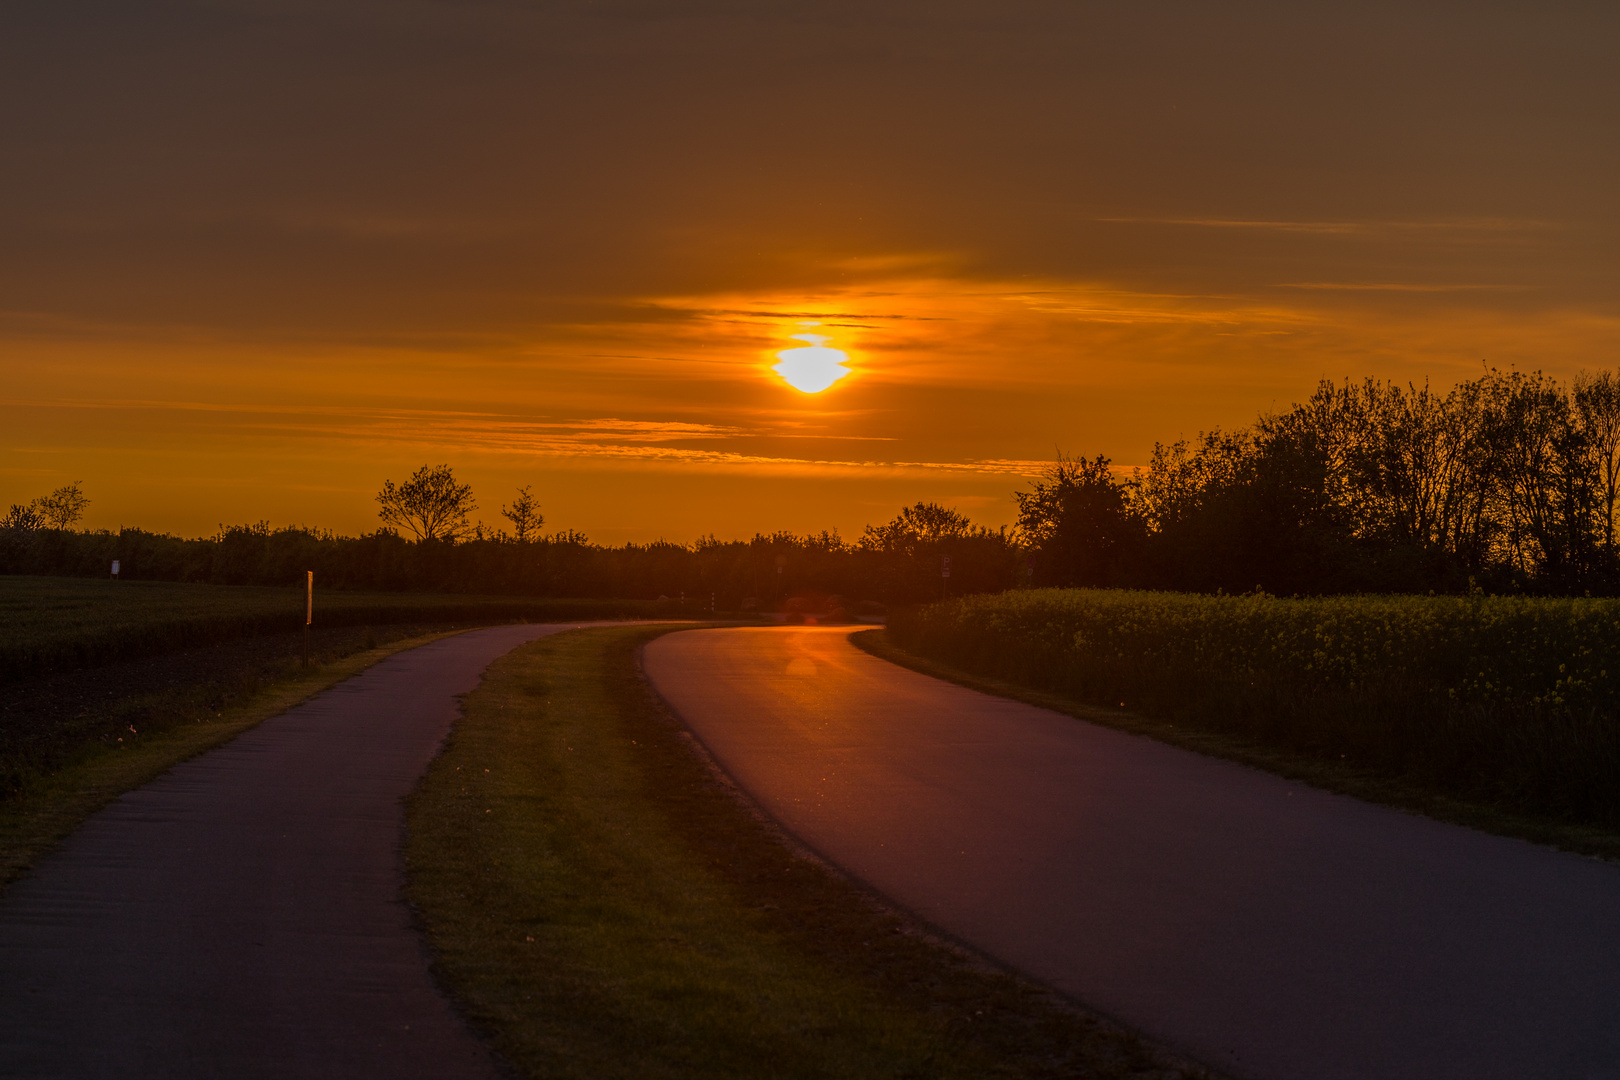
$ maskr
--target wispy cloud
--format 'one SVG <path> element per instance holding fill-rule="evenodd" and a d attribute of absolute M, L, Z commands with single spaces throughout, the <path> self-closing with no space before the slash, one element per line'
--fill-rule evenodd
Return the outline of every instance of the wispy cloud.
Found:
<path fill-rule="evenodd" d="M 869 474 L 923 471 L 993 475 L 1036 475 L 1049 463 L 1008 459 L 951 461 L 898 461 L 786 456 L 684 445 L 680 443 L 742 434 L 734 431 L 715 436 L 695 429 L 705 425 L 682 425 L 625 427 L 609 420 L 596 427 L 445 420 L 428 424 L 361 424 L 325 430 L 329 436 L 372 441 L 385 436 L 392 441 L 429 447 L 450 447 L 490 453 L 565 458 L 629 464 L 671 464 L 748 471 L 832 472 Z M 786 438 L 813 438 L 818 436 L 789 434 Z"/>
<path fill-rule="evenodd" d="M 1048 463 L 1006 459 L 951 461 L 893 461 L 775 455 L 678 444 L 717 436 L 685 429 L 702 425 L 671 425 L 668 431 L 651 424 L 644 428 L 613 427 L 610 422 L 598 427 L 447 421 L 424 424 L 357 424 L 324 429 L 327 437 L 370 442 L 383 438 L 401 444 L 498 454 L 573 459 L 582 463 L 691 466 L 723 471 L 904 475 L 918 472 L 993 475 L 1037 475 Z"/>
<path fill-rule="evenodd" d="M 906 321 L 946 321 L 938 317 L 907 314 L 805 310 L 711 308 L 680 301 L 655 301 L 654 305 L 665 310 L 677 311 L 700 317 L 721 318 L 725 317 L 763 320 L 808 319 L 822 320 L 845 319 Z"/>
<path fill-rule="evenodd" d="M 311 438 L 371 446 L 384 443 L 412 447 L 431 454 L 477 453 L 575 459 L 583 463 L 696 466 L 729 471 L 898 475 L 924 472 L 990 475 L 1035 475 L 1046 463 L 1013 460 L 899 461 L 784 456 L 688 445 L 692 443 L 741 439 L 821 440 L 831 442 L 891 442 L 890 436 L 841 435 L 793 430 L 756 429 L 679 421 L 588 418 L 562 420 L 524 420 L 492 413 L 458 410 L 387 409 L 358 410 L 341 406 L 274 405 L 122 399 L 0 401 L 3 406 L 61 409 L 229 414 L 232 431 L 301 439 Z"/>
<path fill-rule="evenodd" d="M 1410 232 L 1506 233 L 1555 230 L 1564 227 L 1557 222 L 1541 219 L 1484 218 L 1416 220 L 1307 221 L 1206 217 L 1100 217 L 1093 220 L 1106 223 L 1151 225 L 1334 235 Z"/>
<path fill-rule="evenodd" d="M 1329 291 L 1420 293 L 1531 291 L 1531 286 L 1500 284 L 1444 284 L 1325 282 L 1290 282 L 1280 283 L 1275 287 L 1306 290 Z"/>
<path fill-rule="evenodd" d="M 732 426 L 677 421 L 629 420 L 609 417 L 554 420 L 523 419 L 487 411 L 398 408 L 359 408 L 347 405 L 279 404 L 114 398 L 89 399 L 0 400 L 0 405 L 75 409 L 204 412 L 275 416 L 337 416 L 372 427 L 378 425 L 410 425 L 424 429 L 497 428 L 543 433 L 552 438 L 610 438 L 638 442 L 730 438 L 760 433 Z"/>
<path fill-rule="evenodd" d="M 1369 223 L 1334 221 L 1297 221 L 1209 218 L 1121 217 L 1099 217 L 1094 220 L 1105 223 L 1195 227 L 1225 229 L 1242 229 L 1308 233 L 1343 234 L 1362 232 L 1369 228 Z"/>

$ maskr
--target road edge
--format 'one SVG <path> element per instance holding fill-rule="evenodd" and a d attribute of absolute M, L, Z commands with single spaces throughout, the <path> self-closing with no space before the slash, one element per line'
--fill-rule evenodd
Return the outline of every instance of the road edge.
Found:
<path fill-rule="evenodd" d="M 812 865 L 857 895 L 859 901 L 897 921 L 908 935 L 928 945 L 947 951 L 976 971 L 1009 979 L 1042 995 L 1069 1014 L 1113 1035 L 1138 1041 L 1162 1068 L 1177 1069 L 1212 1080 L 1235 1080 L 1232 1074 L 1223 1072 L 1186 1051 L 1142 1031 L 1120 1019 L 986 953 L 899 904 L 801 839 L 765 808 L 735 780 L 676 709 L 659 692 L 646 671 L 643 654 L 656 637 L 640 643 L 635 651 L 637 673 L 649 705 L 670 725 L 724 793 L 767 834 L 796 857 Z M 864 631 L 857 628 L 845 637 L 848 641 Z M 723 627 L 694 627 L 685 629 L 718 629 Z"/>

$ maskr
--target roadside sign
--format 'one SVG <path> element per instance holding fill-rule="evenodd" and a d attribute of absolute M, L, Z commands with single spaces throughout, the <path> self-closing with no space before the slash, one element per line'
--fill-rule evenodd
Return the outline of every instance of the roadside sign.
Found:
<path fill-rule="evenodd" d="M 304 652 L 303 659 L 303 664 L 306 669 L 311 665 L 311 631 L 313 608 L 313 571 L 306 571 L 306 606 L 303 639 Z"/>
<path fill-rule="evenodd" d="M 948 578 L 951 576 L 951 556 L 944 556 L 942 560 L 942 578 Z"/>
<path fill-rule="evenodd" d="M 116 578 L 120 572 L 120 560 L 112 560 L 111 565 L 111 575 Z"/>

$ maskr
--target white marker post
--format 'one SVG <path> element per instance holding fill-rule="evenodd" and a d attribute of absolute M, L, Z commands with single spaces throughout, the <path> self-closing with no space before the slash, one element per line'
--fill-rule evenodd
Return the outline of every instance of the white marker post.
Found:
<path fill-rule="evenodd" d="M 120 560 L 114 559 L 111 563 L 111 575 L 112 579 L 117 580 L 120 573 Z"/>
<path fill-rule="evenodd" d="M 310 643 L 313 605 L 313 571 L 306 571 L 306 616 L 304 626 L 304 646 L 303 667 L 308 668 L 311 663 L 311 647 Z"/>
<path fill-rule="evenodd" d="M 943 556 L 942 561 L 942 599 L 948 595 L 948 583 L 951 576 L 951 556 Z"/>

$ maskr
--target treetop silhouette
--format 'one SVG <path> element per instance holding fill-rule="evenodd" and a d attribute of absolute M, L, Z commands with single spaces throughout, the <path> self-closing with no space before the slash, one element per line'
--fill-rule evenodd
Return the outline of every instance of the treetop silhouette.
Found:
<path fill-rule="evenodd" d="M 408 529 L 419 541 L 454 541 L 472 532 L 469 516 L 477 507 L 470 484 L 458 483 L 449 464 L 422 466 L 407 481 L 398 484 L 388 479 L 375 498 L 380 505 L 379 516 L 389 527 Z"/>

